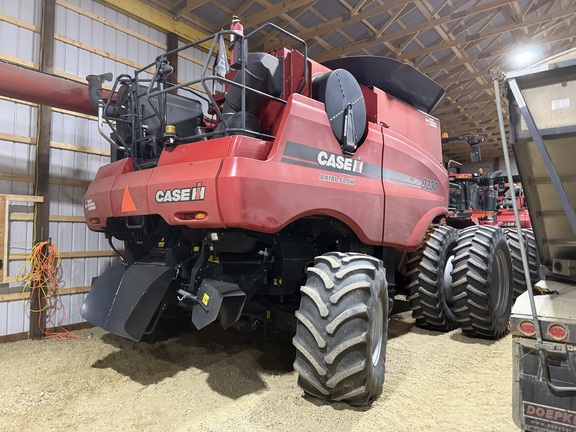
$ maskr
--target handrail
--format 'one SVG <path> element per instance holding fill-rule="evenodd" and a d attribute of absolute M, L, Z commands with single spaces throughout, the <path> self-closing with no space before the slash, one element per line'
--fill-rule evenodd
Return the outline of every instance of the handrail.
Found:
<path fill-rule="evenodd" d="M 162 135 L 154 137 L 146 134 L 143 120 L 156 118 L 160 126 L 160 134 L 163 134 L 166 123 L 168 93 L 174 93 L 178 90 L 190 91 L 200 99 L 204 100 L 212 107 L 221 127 L 211 132 L 176 137 L 170 142 L 175 144 L 239 133 L 272 141 L 274 136 L 265 133 L 252 131 L 247 128 L 246 97 L 248 92 L 281 104 L 286 104 L 287 100 L 246 85 L 248 50 L 248 41 L 254 35 L 269 26 L 289 36 L 302 46 L 304 61 L 302 78 L 297 92 L 301 92 L 309 83 L 308 74 L 308 52 L 306 42 L 296 36 L 272 23 L 265 23 L 246 35 L 242 35 L 234 30 L 224 30 L 158 55 L 152 63 L 134 71 L 134 78 L 124 74 L 117 77 L 111 91 L 111 96 L 118 90 L 120 85 L 129 82 L 133 101 L 131 111 L 124 114 L 120 106 L 110 108 L 112 97 L 108 98 L 103 104 L 102 109 L 104 119 L 116 136 L 117 142 L 126 149 L 133 160 L 135 168 L 141 167 L 136 160 L 143 156 L 142 149 L 146 142 L 156 139 L 163 139 Z M 171 55 L 195 47 L 211 40 L 210 48 L 199 77 L 177 84 L 171 84 L 166 81 L 170 71 L 166 58 Z M 219 43 L 224 40 L 224 36 L 234 36 L 236 43 L 235 49 L 238 53 L 239 66 L 237 73 L 240 77 L 233 80 L 210 73 L 210 65 Z M 228 88 L 232 86 L 241 89 L 240 126 L 232 128 L 210 89 L 210 83 L 220 83 Z M 129 146 L 118 132 L 117 122 L 127 123 L 132 131 L 131 142 Z M 146 97 L 146 103 L 152 111 L 143 118 L 142 104 L 137 101 L 142 97 Z M 198 90 L 190 90 L 193 85 L 200 85 L 205 93 Z M 151 69 L 155 70 L 151 77 L 142 77 Z M 140 86 L 146 86 L 145 92 L 139 92 Z"/>

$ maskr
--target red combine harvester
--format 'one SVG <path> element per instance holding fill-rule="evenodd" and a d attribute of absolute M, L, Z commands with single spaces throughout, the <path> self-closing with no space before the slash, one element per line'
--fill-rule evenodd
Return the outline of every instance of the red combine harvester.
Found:
<path fill-rule="evenodd" d="M 509 193 L 509 184 L 502 180 L 502 172 L 497 172 L 487 176 L 481 174 L 459 173 L 449 173 L 450 192 L 449 208 L 454 219 L 451 224 L 464 226 L 479 225 L 491 225 L 503 228 L 516 226 Z M 515 182 L 516 199 L 520 218 L 521 228 L 529 230 L 532 226 L 522 190 L 521 183 Z"/>
<path fill-rule="evenodd" d="M 223 327 L 292 331 L 296 355 L 294 365 L 304 392 L 323 399 L 345 401 L 354 405 L 367 405 L 382 392 L 389 315 L 395 294 L 406 294 L 418 326 L 444 331 L 460 327 L 467 335 L 497 339 L 507 332 L 513 294 L 510 253 L 504 232 L 496 226 L 473 226 L 460 230 L 442 224 L 448 214 L 449 180 L 442 161 L 439 121 L 429 114 L 445 93 L 441 87 L 409 65 L 390 59 L 371 57 L 343 58 L 320 64 L 309 59 L 305 42 L 270 23 L 245 36 L 236 22 L 233 28 L 177 49 L 181 52 L 211 39 L 210 59 L 220 39 L 233 38 L 231 71 L 224 78 L 211 73 L 208 63 L 196 79 L 175 86 L 169 83 L 171 68 L 164 54 L 132 76 L 117 76 L 109 95 L 100 90 L 108 75 L 90 76 L 90 98 L 101 122 L 110 125 L 113 162 L 100 168 L 83 199 L 88 228 L 125 243 L 120 262 L 96 278 L 80 312 L 86 320 L 108 331 L 136 341 L 152 341 L 178 334 L 192 322 L 198 330 L 218 320 Z M 302 46 L 301 52 L 282 48 L 270 53 L 249 53 L 249 39 L 268 25 L 289 36 Z M 214 82 L 224 83 L 225 93 L 213 94 Z"/>
<path fill-rule="evenodd" d="M 450 188 L 449 211 L 446 220 L 448 225 L 459 228 L 477 225 L 484 225 L 497 226 L 504 229 L 511 253 L 514 284 L 514 294 L 515 298 L 527 290 L 524 274 L 524 268 L 521 257 L 520 246 L 517 230 L 513 228 L 516 224 L 510 196 L 509 185 L 503 171 L 495 171 L 488 176 L 476 173 L 449 173 Z M 524 241 L 523 243 L 527 254 L 532 286 L 539 280 L 538 268 L 539 263 L 535 239 L 527 207 L 518 176 L 514 176 L 514 182 L 515 194 L 520 224 Z M 472 142 L 476 143 L 481 140 L 473 138 Z M 450 171 L 450 162 L 447 170 Z"/>

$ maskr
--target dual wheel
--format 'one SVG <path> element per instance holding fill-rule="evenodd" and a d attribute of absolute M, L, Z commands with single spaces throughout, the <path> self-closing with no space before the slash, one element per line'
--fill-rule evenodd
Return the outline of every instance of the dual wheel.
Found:
<path fill-rule="evenodd" d="M 380 395 L 383 386 L 389 312 L 386 273 L 380 260 L 364 254 L 331 252 L 315 258 L 314 266 L 308 268 L 306 284 L 301 287 L 301 304 L 296 314 L 297 330 L 293 342 L 296 349 L 294 368 L 298 374 L 298 382 L 305 392 L 321 399 L 346 402 L 352 405 L 367 405 Z M 520 290 L 514 275 L 517 270 L 514 266 L 516 250 L 512 245 L 512 257 L 505 232 L 493 226 L 473 226 L 460 231 L 445 225 L 429 229 L 421 248 L 408 257 L 408 300 L 418 326 L 446 332 L 459 327 L 468 335 L 491 339 L 499 338 L 506 333 L 514 294 L 514 287 Z"/>
<path fill-rule="evenodd" d="M 459 231 L 447 226 L 433 227 L 428 231 L 422 246 L 419 250 L 409 256 L 408 263 L 408 300 L 418 326 L 439 331 L 450 331 L 459 326 L 466 335 L 490 339 L 497 339 L 507 333 L 509 317 L 514 296 L 513 262 L 505 232 L 499 228 L 491 226 L 472 226 Z"/>

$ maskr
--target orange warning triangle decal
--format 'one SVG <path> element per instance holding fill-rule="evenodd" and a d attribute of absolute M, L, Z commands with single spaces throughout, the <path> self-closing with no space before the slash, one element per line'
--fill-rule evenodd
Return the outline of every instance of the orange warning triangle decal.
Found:
<path fill-rule="evenodd" d="M 134 203 L 128 188 L 128 186 L 126 186 L 124 190 L 122 204 L 121 208 L 121 212 L 125 212 L 134 211 L 136 210 L 136 207 Z"/>

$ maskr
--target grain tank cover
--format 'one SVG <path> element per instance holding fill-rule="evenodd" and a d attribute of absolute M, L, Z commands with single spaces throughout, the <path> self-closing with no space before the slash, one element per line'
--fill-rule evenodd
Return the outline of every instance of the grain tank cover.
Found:
<path fill-rule="evenodd" d="M 359 83 L 365 86 L 374 86 L 420 110 L 429 113 L 433 110 L 445 94 L 445 89 L 428 77 L 413 67 L 403 62 L 389 58 L 373 56 L 352 56 L 328 61 L 322 64 L 332 70 L 339 69 L 344 69 L 351 73 Z"/>

